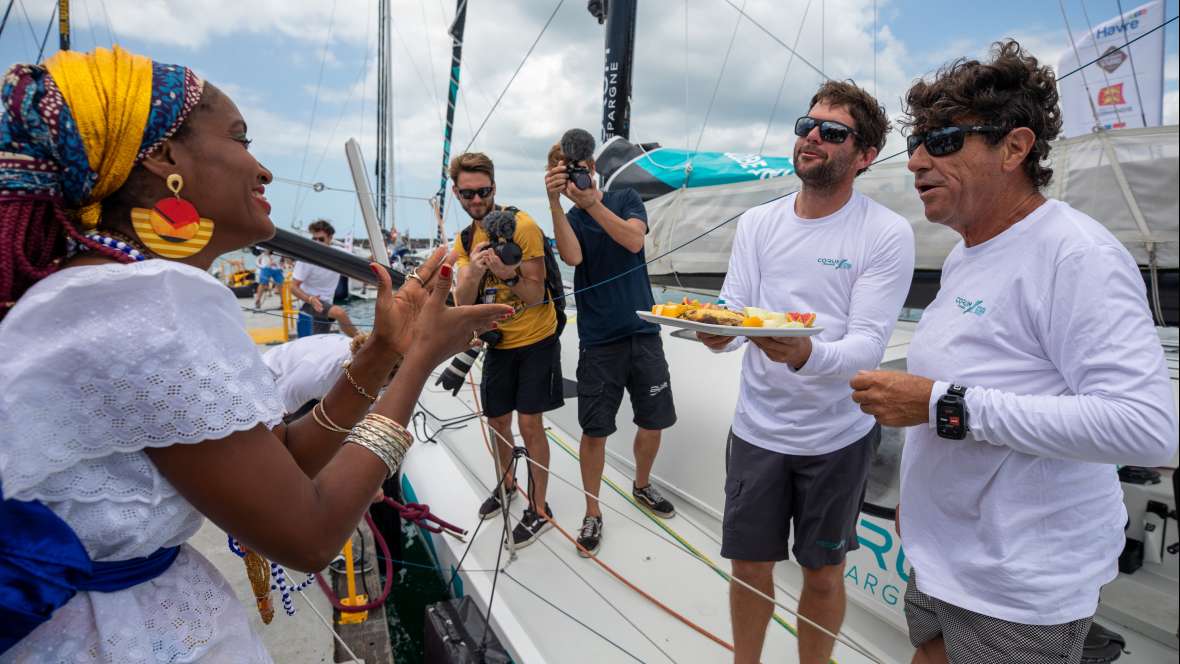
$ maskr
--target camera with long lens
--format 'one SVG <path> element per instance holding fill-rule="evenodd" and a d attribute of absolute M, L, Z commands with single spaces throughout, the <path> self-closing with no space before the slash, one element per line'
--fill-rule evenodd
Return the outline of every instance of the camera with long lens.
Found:
<path fill-rule="evenodd" d="M 580 190 L 590 189 L 592 185 L 592 178 L 590 171 L 585 162 L 593 157 L 595 146 L 595 139 L 588 131 L 581 129 L 571 129 L 563 134 L 560 143 L 562 153 L 566 166 L 566 173 L 572 183 Z"/>
<path fill-rule="evenodd" d="M 471 348 L 453 358 L 452 362 L 446 367 L 435 383 L 450 391 L 456 396 L 473 364 L 483 348 Z M 492 329 L 478 336 L 484 343 L 484 347 L 491 348 L 498 344 L 502 339 L 503 334 L 499 329 Z"/>
<path fill-rule="evenodd" d="M 520 263 L 523 255 L 520 246 L 514 242 L 516 223 L 515 213 L 508 210 L 492 210 L 480 222 L 489 239 L 490 245 L 494 252 L 505 265 L 512 266 Z"/>

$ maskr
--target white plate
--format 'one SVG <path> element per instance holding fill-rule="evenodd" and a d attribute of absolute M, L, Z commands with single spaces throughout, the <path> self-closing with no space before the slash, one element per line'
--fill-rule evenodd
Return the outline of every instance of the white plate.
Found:
<path fill-rule="evenodd" d="M 822 327 L 799 328 L 743 327 L 703 323 L 653 314 L 649 311 L 636 311 L 637 316 L 646 321 L 704 333 L 725 336 L 770 337 L 804 337 L 813 336 L 823 331 Z"/>

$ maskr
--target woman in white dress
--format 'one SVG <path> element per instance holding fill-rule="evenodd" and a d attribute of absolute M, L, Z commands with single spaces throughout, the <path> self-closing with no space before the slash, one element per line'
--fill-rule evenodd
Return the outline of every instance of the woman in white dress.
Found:
<path fill-rule="evenodd" d="M 511 312 L 505 306 L 445 307 L 452 269 L 440 252 L 395 294 L 382 270 L 375 329 L 349 368 L 311 414 L 286 426 L 273 379 L 248 335 L 234 296 L 205 271 L 220 254 L 265 240 L 274 232 L 264 191 L 272 176 L 248 151 L 247 125 L 230 99 L 185 68 L 153 62 L 117 49 L 60 53 L 42 65 L 14 65 L 2 83 L 0 126 L 0 451 L 0 662 L 270 662 L 231 589 L 209 562 L 185 543 L 207 517 L 259 554 L 296 570 L 321 570 L 337 553 L 410 442 L 404 426 L 431 370 Z M 402 365 L 384 395 L 373 401 L 399 357 Z"/>

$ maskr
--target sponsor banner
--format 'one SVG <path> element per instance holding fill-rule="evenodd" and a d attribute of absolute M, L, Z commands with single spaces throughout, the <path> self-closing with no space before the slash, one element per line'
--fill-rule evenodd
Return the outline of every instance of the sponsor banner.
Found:
<path fill-rule="evenodd" d="M 1071 137 L 1089 133 L 1099 128 L 1114 129 L 1160 125 L 1162 120 L 1164 44 L 1164 30 L 1157 31 L 1126 48 L 1125 44 L 1159 26 L 1164 21 L 1162 1 L 1155 0 L 1094 26 L 1084 35 L 1075 39 L 1075 43 L 1062 58 L 1057 70 L 1059 75 L 1074 70 L 1081 64 L 1099 58 L 1096 62 L 1059 83 L 1063 121 L 1063 137 Z"/>

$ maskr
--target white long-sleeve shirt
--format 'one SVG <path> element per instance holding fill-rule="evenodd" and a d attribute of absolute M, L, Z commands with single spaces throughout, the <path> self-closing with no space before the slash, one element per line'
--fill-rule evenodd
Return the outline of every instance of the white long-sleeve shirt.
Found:
<path fill-rule="evenodd" d="M 932 423 L 908 429 L 901 470 L 901 531 L 906 552 L 918 574 L 919 589 L 930 595 L 978 613 L 1025 624 L 1058 624 L 1094 615 L 1100 587 L 1116 576 L 1126 514 L 1114 463 L 1151 466 L 1167 463 L 1177 449 L 1177 421 L 1162 348 L 1148 311 L 1143 280 L 1128 251 L 1101 224 L 1061 202 L 1049 201 L 1000 235 L 974 247 L 956 246 L 945 261 L 939 295 L 925 311 L 909 348 L 908 371 L 937 380 L 931 399 L 931 413 L 950 382 L 967 386 L 968 438 L 956 441 L 939 438 Z"/>
<path fill-rule="evenodd" d="M 819 219 L 802 219 L 794 213 L 795 194 L 749 210 L 739 220 L 722 294 L 728 308 L 754 306 L 773 311 L 814 312 L 823 331 L 812 339 L 812 354 L 797 372 L 784 363 L 771 362 L 761 350 L 751 345 L 743 358 L 741 387 L 733 424 L 734 434 L 756 446 L 783 454 L 818 455 L 832 452 L 855 442 L 871 430 L 875 421 L 852 401 L 849 381 L 859 370 L 877 368 L 912 280 L 915 241 L 908 221 L 859 193 L 855 193 L 839 211 Z M 738 337 L 726 350 L 737 349 L 746 338 Z"/>

